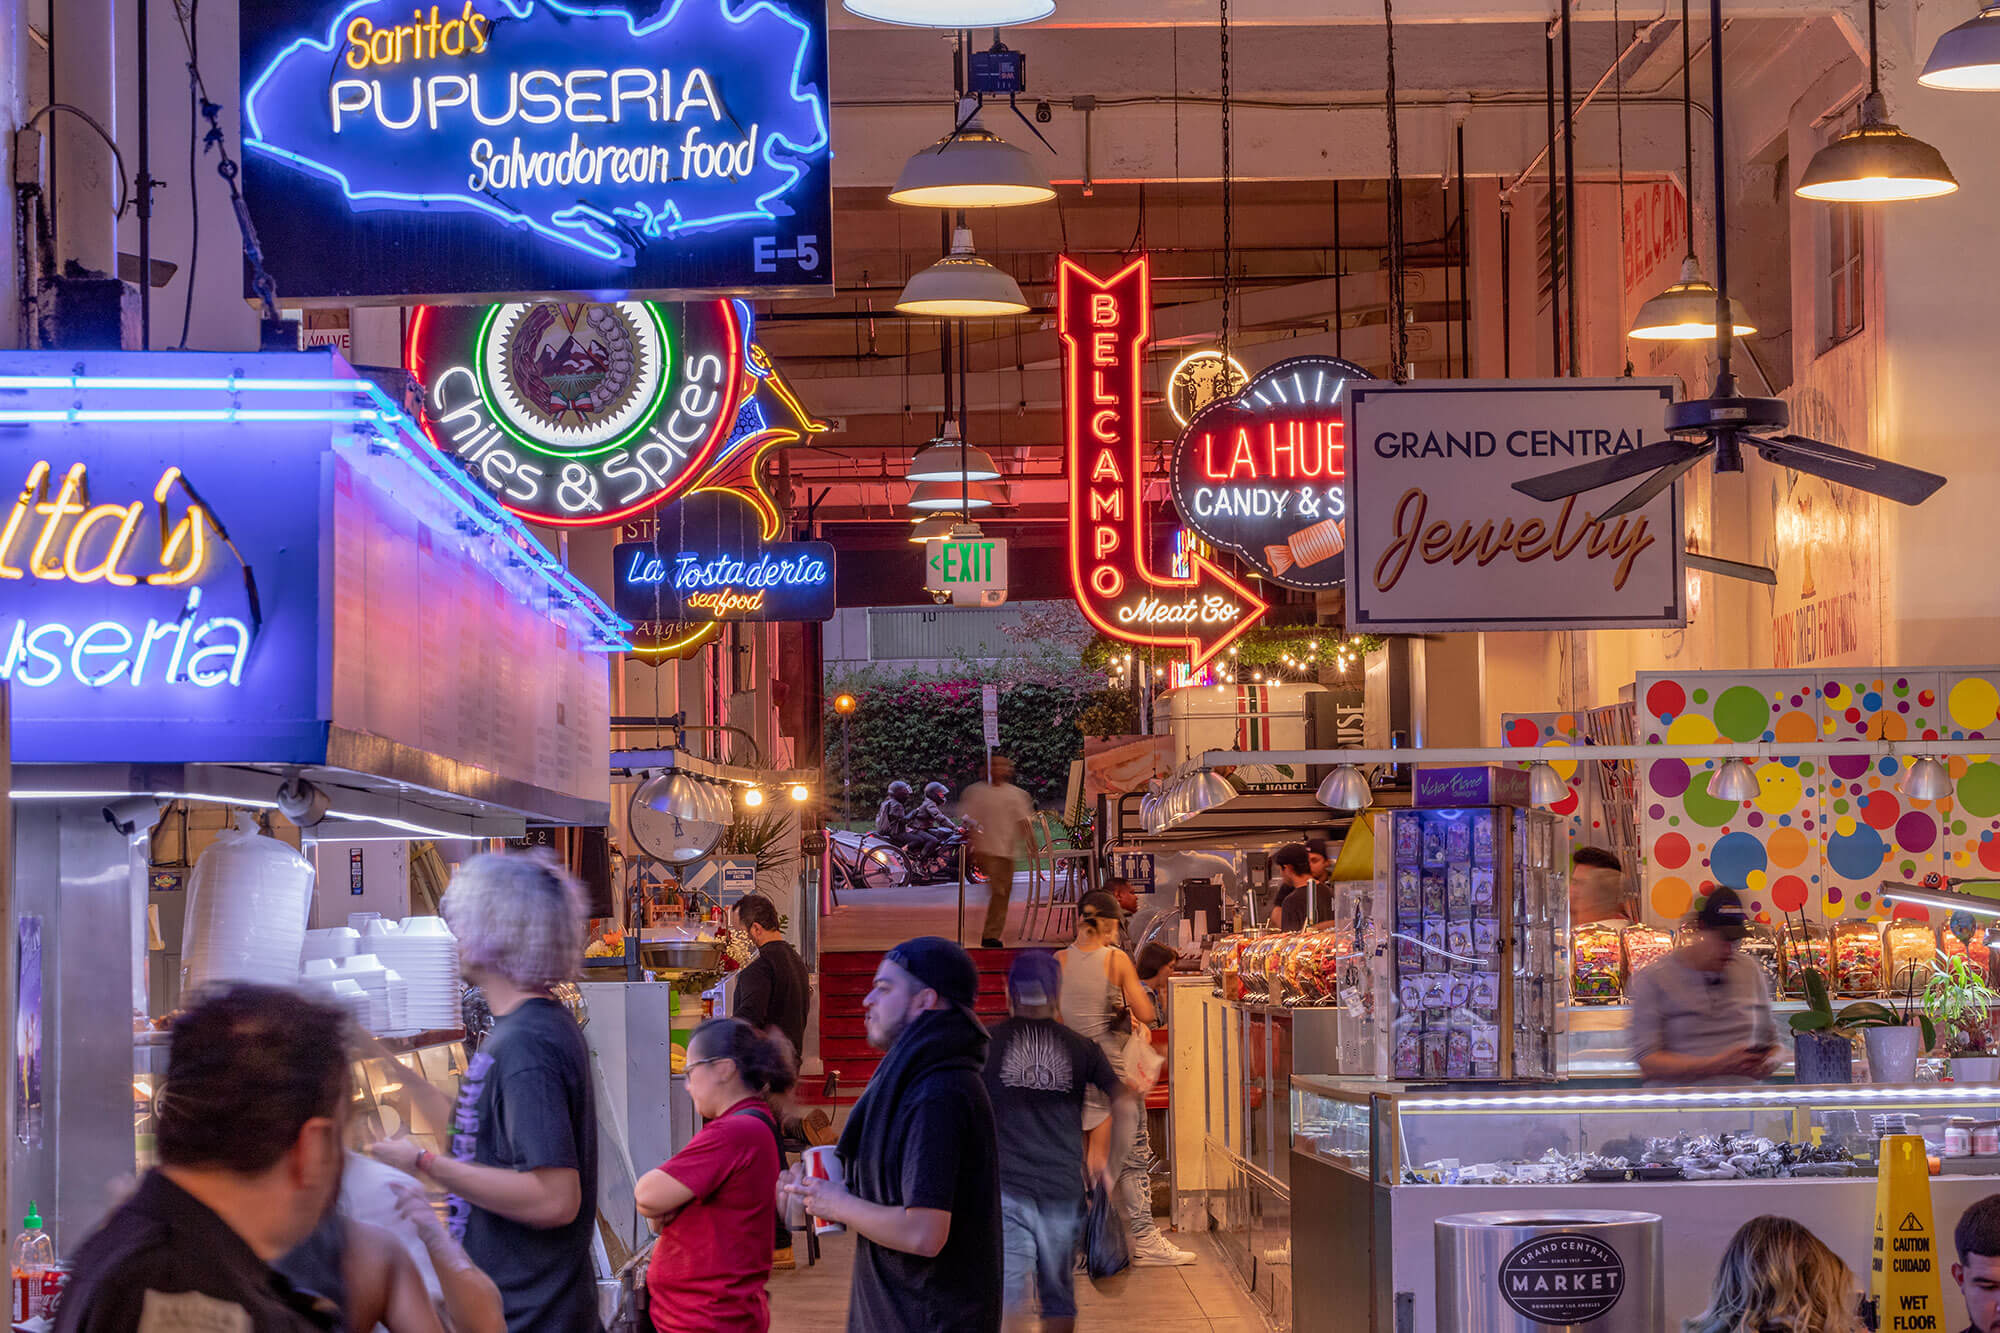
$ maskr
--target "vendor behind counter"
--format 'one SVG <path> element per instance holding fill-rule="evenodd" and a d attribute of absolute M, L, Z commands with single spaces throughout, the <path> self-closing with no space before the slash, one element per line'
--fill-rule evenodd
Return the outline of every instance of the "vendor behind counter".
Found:
<path fill-rule="evenodd" d="M 1760 1080 L 1779 1063 L 1771 996 L 1763 970 L 1738 948 L 1748 929 L 1748 918 L 1737 890 L 1719 886 L 1704 901 L 1681 945 L 1636 975 L 1630 986 L 1632 1056 L 1650 1086 L 1688 1086 L 1743 1084 Z"/>

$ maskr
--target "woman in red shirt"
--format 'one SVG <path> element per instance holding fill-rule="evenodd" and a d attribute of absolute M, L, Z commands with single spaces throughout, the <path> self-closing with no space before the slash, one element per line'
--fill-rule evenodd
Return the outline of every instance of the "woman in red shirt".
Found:
<path fill-rule="evenodd" d="M 721 1018 L 702 1023 L 689 1040 L 686 1076 L 693 1107 L 707 1122 L 681 1151 L 636 1182 L 637 1209 L 659 1233 L 647 1277 L 653 1323 L 660 1333 L 766 1333 L 770 1324 L 766 1283 L 771 1265 L 779 1159 L 777 1122 L 768 1100 L 791 1089 L 796 1077 L 787 1044 L 767 1038 L 739 1019 Z"/>

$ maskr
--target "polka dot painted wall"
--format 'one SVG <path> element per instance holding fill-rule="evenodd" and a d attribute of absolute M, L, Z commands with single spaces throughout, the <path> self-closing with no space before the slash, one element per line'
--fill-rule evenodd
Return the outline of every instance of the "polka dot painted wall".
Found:
<path fill-rule="evenodd" d="M 1565 830 L 1571 848 L 1604 841 L 1602 834 L 1593 830 L 1601 821 L 1596 811 L 1585 765 L 1574 761 L 1553 761 L 1552 766 L 1567 788 L 1565 796 L 1549 809 L 1567 822 Z M 1510 748 L 1549 746 L 1574 746 L 1584 744 L 1583 733 L 1576 716 L 1570 713 L 1533 713 L 1529 714 L 1504 714 L 1502 720 L 1503 743 Z"/>

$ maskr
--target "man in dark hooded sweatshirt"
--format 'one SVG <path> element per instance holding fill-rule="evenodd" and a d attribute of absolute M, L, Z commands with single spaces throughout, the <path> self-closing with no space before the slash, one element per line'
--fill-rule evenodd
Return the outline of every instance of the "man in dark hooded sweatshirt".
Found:
<path fill-rule="evenodd" d="M 1001 1323 L 1002 1271 L 1001 1215 L 994 1118 L 982 1076 L 989 1036 L 972 1012 L 978 989 L 978 971 L 962 947 L 938 937 L 921 937 L 901 944 L 884 956 L 864 1005 L 868 1040 L 886 1054 L 844 1127 L 837 1149 L 846 1174 L 846 1187 L 804 1177 L 800 1166 L 788 1173 L 788 1192 L 802 1199 L 811 1217 L 845 1224 L 857 1235 L 848 1320 L 849 1333 L 889 1333 L 945 1329 L 997 1333 Z"/>

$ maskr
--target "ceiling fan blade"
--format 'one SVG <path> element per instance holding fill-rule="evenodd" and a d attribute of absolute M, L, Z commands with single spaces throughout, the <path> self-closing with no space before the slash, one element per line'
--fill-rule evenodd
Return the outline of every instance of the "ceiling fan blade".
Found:
<path fill-rule="evenodd" d="M 1749 564 L 1688 551 L 1683 558 L 1687 567 L 1723 576 L 1775 587 L 1777 580 L 1774 571 L 1763 566 Z"/>
<path fill-rule="evenodd" d="M 1516 481 L 1512 488 L 1537 500 L 1553 501 L 1642 475 L 1655 469 L 1703 456 L 1711 446 L 1668 439 L 1598 460 Z"/>
<path fill-rule="evenodd" d="M 1776 437 L 1749 437 L 1765 460 L 1908 505 L 1918 505 L 1946 483 L 1942 476 L 1791 434 Z"/>
<path fill-rule="evenodd" d="M 1661 468 L 1609 508 L 1594 515 L 1600 520 L 1614 519 L 1639 510 L 1665 491 L 1712 452 L 1715 447 L 1712 443 L 1687 447 L 1695 450 L 1691 455 Z"/>

